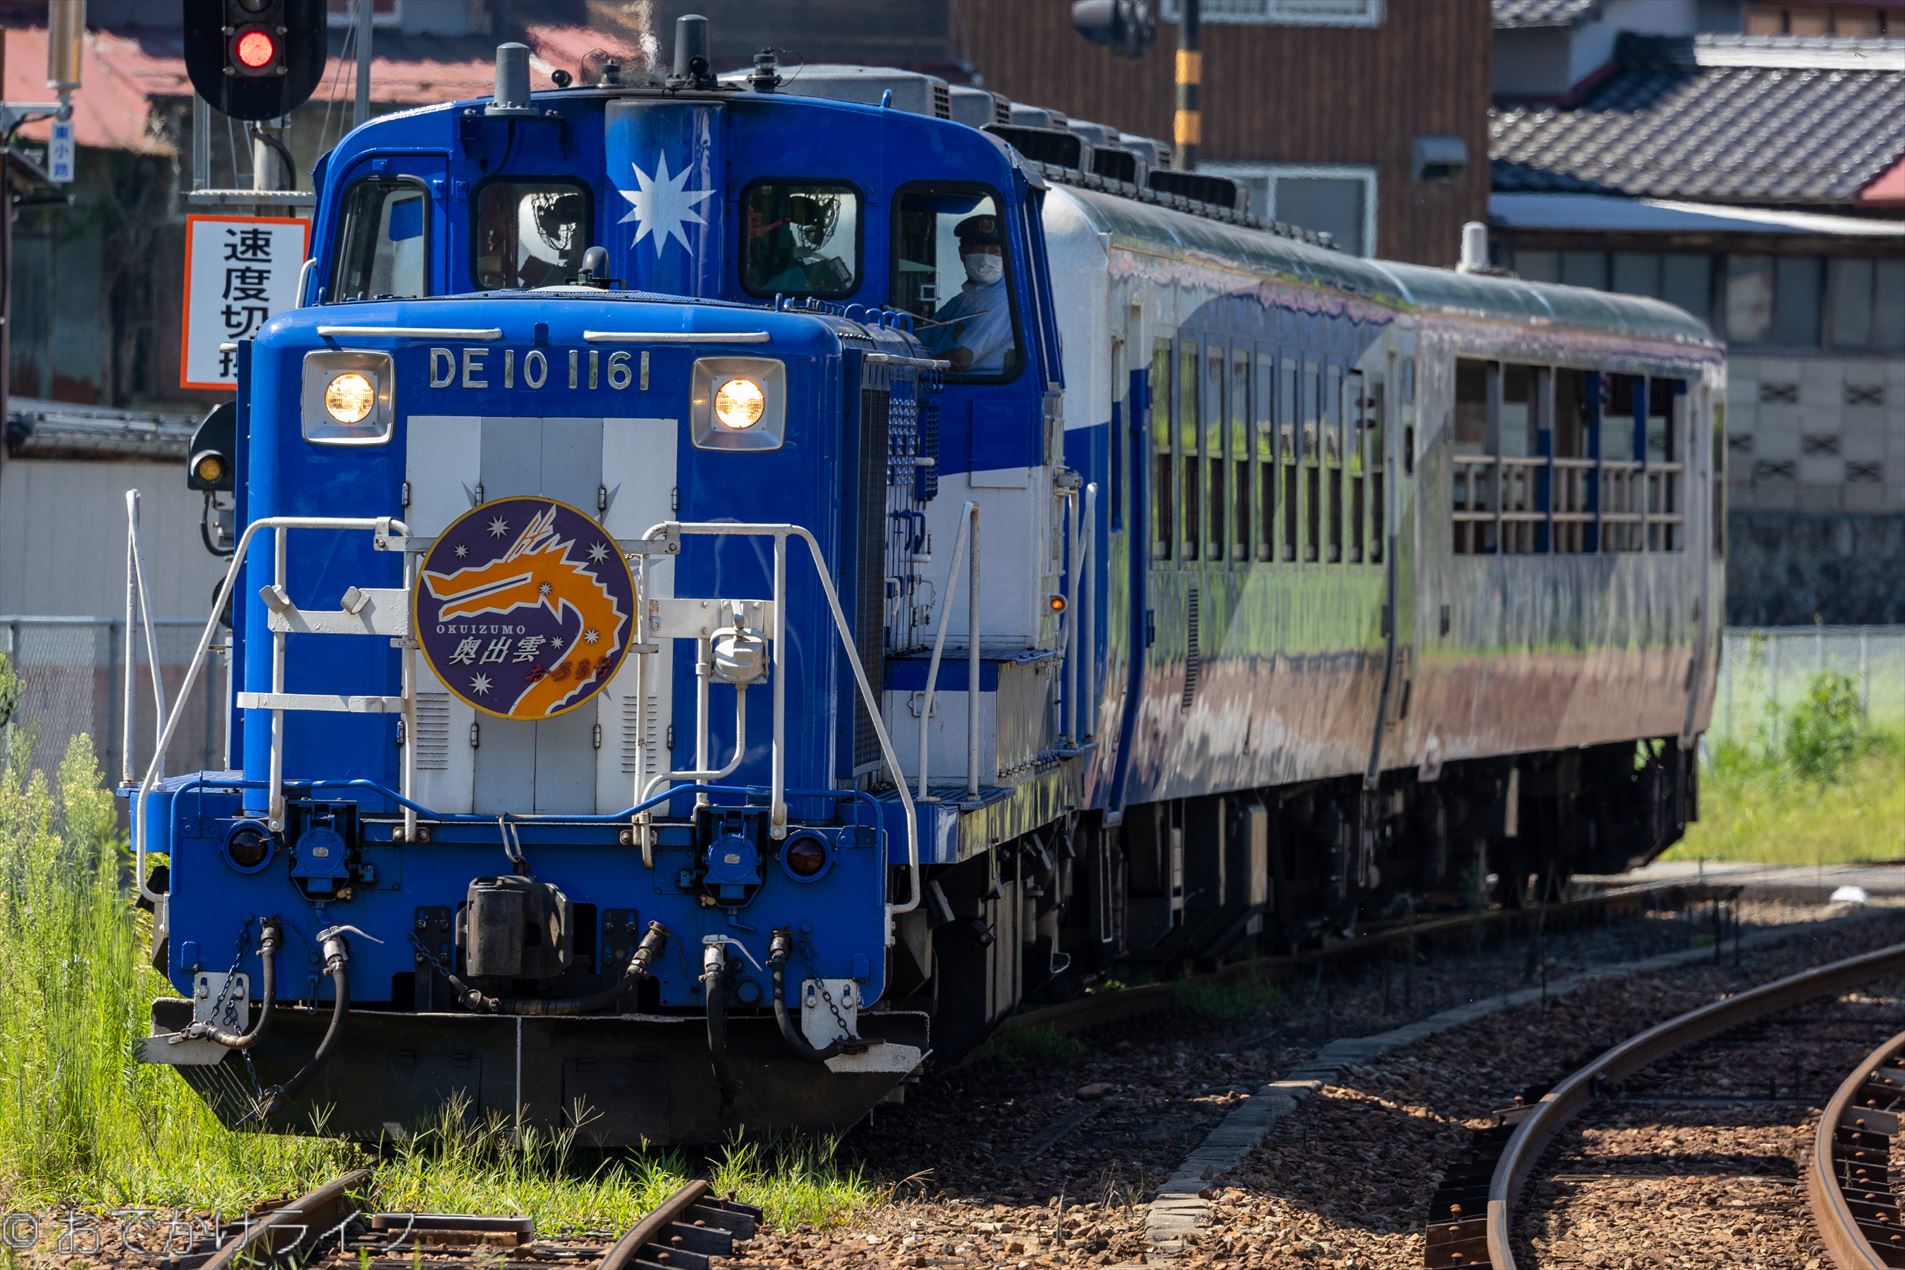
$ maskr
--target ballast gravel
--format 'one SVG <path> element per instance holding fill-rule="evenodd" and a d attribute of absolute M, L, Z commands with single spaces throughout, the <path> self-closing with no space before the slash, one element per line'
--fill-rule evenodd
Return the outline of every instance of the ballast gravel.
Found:
<path fill-rule="evenodd" d="M 1303 1105 L 1233 1172 L 1210 1181 L 1215 1219 L 1207 1232 L 1168 1257 L 1145 1237 L 1146 1209 L 1158 1186 L 1237 1103 L 1335 1038 L 1376 1033 L 1462 1002 L 1512 991 L 1580 968 L 1711 943 L 1710 910 L 1701 907 L 1653 912 L 1592 929 L 1442 954 L 1409 968 L 1392 962 L 1290 987 L 1288 1001 L 1241 1021 L 1145 1020 L 1084 1039 L 1083 1056 L 1044 1064 L 987 1061 L 926 1081 L 845 1139 L 842 1153 L 896 1188 L 895 1201 L 845 1229 L 764 1232 L 746 1250 L 742 1266 L 1050 1267 L 1130 1265 L 1420 1267 L 1427 1202 L 1442 1168 L 1468 1142 L 1469 1130 L 1535 1080 L 1556 1078 L 1641 1027 L 1743 985 L 1905 937 L 1905 914 L 1880 916 L 1746 953 L 1737 968 L 1723 943 L 1721 964 L 1610 982 L 1392 1054 Z M 1737 908 L 1745 932 L 1818 921 L 1845 910 L 1777 902 L 1746 902 Z"/>

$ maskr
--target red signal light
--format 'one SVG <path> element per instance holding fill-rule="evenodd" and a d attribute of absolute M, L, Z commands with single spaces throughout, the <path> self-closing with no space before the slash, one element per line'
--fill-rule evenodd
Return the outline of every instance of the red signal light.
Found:
<path fill-rule="evenodd" d="M 260 26 L 239 32 L 233 44 L 235 59 L 244 68 L 251 71 L 258 71 L 270 65 L 277 56 L 278 46 L 273 36 Z"/>

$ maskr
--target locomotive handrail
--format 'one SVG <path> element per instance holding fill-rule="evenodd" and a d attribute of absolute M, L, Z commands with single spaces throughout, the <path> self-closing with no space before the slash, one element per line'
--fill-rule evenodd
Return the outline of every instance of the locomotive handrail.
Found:
<path fill-rule="evenodd" d="M 928 799 L 929 722 L 951 607 L 950 603 L 969 540 L 971 551 L 968 578 L 968 604 L 967 797 L 974 800 L 978 797 L 980 677 L 980 622 L 979 505 L 967 500 L 960 514 L 960 525 L 940 602 L 941 610 L 920 711 L 918 775 L 919 799 Z"/>
<path fill-rule="evenodd" d="M 779 840 L 787 833 L 787 793 L 785 785 L 785 705 L 786 543 L 790 537 L 799 539 L 807 548 L 888 770 L 892 773 L 906 824 L 909 896 L 904 904 L 887 903 L 887 942 L 893 942 L 893 917 L 916 910 L 922 900 L 916 808 L 884 723 L 880 702 L 869 682 L 817 541 L 808 529 L 795 524 L 666 521 L 653 525 L 641 536 L 644 542 L 662 541 L 673 535 L 697 535 L 719 537 L 771 537 L 774 541 L 772 590 L 775 602 L 770 640 L 773 744 L 770 753 L 770 835 Z M 638 759 L 638 781 L 644 764 Z"/>
<path fill-rule="evenodd" d="M 501 328 L 412 327 L 388 325 L 319 325 L 315 332 L 322 338 L 421 338 L 472 341 L 499 341 L 503 334 Z"/>
<path fill-rule="evenodd" d="M 771 334 L 764 330 L 729 332 L 698 331 L 613 331 L 583 330 L 582 337 L 585 342 L 596 343 L 765 343 L 771 341 Z"/>
<path fill-rule="evenodd" d="M 1079 702 L 1080 712 L 1075 715 L 1076 739 L 1082 743 L 1095 735 L 1095 710 L 1087 717 L 1083 712 L 1089 709 L 1096 697 L 1095 672 L 1095 587 L 1096 511 L 1099 486 L 1094 482 L 1085 484 L 1083 494 L 1084 549 L 1081 581 L 1077 584 L 1080 595 L 1080 610 L 1077 615 L 1084 648 L 1075 682 L 1083 685 Z"/>
<path fill-rule="evenodd" d="M 143 566 L 139 515 L 140 491 L 135 488 L 125 491 L 128 525 L 128 554 L 124 657 L 121 779 L 126 786 L 133 783 L 135 770 L 136 700 L 136 652 L 133 640 L 136 601 L 139 623 L 143 629 L 155 709 L 155 737 L 163 732 L 166 721 L 166 699 L 162 668 L 158 658 L 149 597 Z"/>
<path fill-rule="evenodd" d="M 952 369 L 952 365 L 948 360 L 912 356 L 882 352 L 873 352 L 865 355 L 863 360 L 868 364 L 896 366 L 921 370 L 947 371 Z"/>
<path fill-rule="evenodd" d="M 133 803 L 133 830 L 135 857 L 135 881 L 142 897 L 156 904 L 162 897 L 148 887 L 145 868 L 148 801 L 162 769 L 163 760 L 219 624 L 257 533 L 265 528 L 275 531 L 276 585 L 282 585 L 285 568 L 284 530 L 302 528 L 373 532 L 381 541 L 409 535 L 403 522 L 391 517 L 346 518 L 282 516 L 257 519 L 247 526 L 235 545 L 228 570 L 214 598 L 212 610 L 187 669 L 185 679 L 162 728 L 154 753 Z M 282 710 L 273 710 L 271 785 L 274 805 L 282 801 Z M 274 641 L 273 691 L 283 691 L 283 637 L 280 632 Z M 404 695 L 410 699 L 410 657 L 404 658 Z M 406 709 L 407 735 L 414 735 L 414 723 Z"/>

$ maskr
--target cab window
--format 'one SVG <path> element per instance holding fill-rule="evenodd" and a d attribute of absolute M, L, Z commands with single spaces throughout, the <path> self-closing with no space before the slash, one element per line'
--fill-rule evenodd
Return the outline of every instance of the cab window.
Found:
<path fill-rule="evenodd" d="M 895 206 L 894 304 L 917 317 L 916 330 L 930 355 L 950 361 L 955 377 L 1002 380 L 1016 375 L 1024 361 L 1014 318 L 1010 278 L 1010 237 L 995 194 L 973 187 L 912 187 L 898 195 Z"/>
<path fill-rule="evenodd" d="M 330 299 L 415 298 L 428 293 L 428 221 L 430 208 L 427 190 L 418 182 L 374 178 L 360 181 L 345 193 L 340 222 Z"/>
<path fill-rule="evenodd" d="M 588 190 L 574 181 L 489 181 L 478 188 L 472 213 L 473 281 L 477 289 L 524 289 L 568 283 L 578 274 L 592 216 Z"/>
<path fill-rule="evenodd" d="M 785 295 L 841 298 L 854 292 L 860 283 L 860 199 L 851 187 L 837 183 L 769 181 L 753 184 L 744 196 L 746 240 L 742 255 L 743 285 L 748 292 L 762 296 Z"/>

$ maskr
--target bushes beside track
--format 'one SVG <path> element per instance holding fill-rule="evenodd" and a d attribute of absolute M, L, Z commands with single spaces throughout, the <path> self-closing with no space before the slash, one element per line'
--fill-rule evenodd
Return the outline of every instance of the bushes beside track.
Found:
<path fill-rule="evenodd" d="M 1898 777 L 1905 760 L 1905 735 L 1874 727 L 1864 711 L 1856 685 L 1847 675 L 1823 670 L 1812 677 L 1805 697 L 1795 706 L 1774 713 L 1750 739 L 1713 742 L 1703 748 L 1699 820 L 1666 858 L 1741 861 L 1796 865 L 1896 859 L 1905 856 L 1905 784 Z"/>

